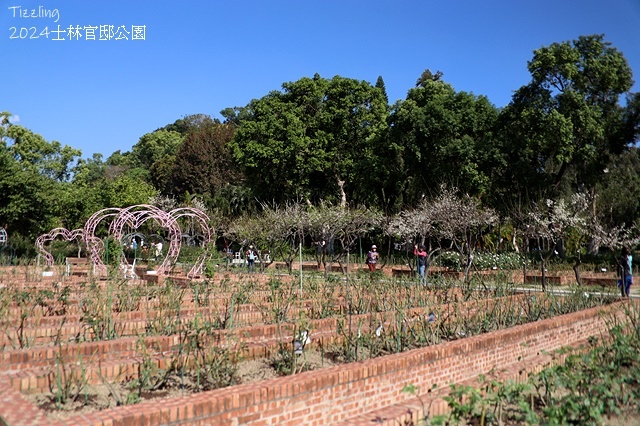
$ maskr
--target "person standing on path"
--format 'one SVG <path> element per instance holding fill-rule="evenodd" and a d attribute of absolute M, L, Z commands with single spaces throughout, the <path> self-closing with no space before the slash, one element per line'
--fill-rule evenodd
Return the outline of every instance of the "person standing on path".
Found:
<path fill-rule="evenodd" d="M 618 286 L 621 288 L 623 297 L 628 297 L 629 295 L 630 288 L 633 282 L 632 273 L 632 256 L 628 248 L 624 247 L 621 252 L 621 256 L 618 262 L 618 266 L 619 272 L 621 278 L 618 282 Z"/>
<path fill-rule="evenodd" d="M 254 272 L 255 266 L 255 261 L 257 257 L 257 253 L 254 250 L 254 246 L 252 245 L 251 244 L 246 252 L 247 266 L 249 274 L 250 273 Z"/>
<path fill-rule="evenodd" d="M 426 268 L 427 254 L 424 245 L 414 245 L 414 254 L 417 258 L 417 266 L 420 282 L 424 285 L 426 285 L 425 272 Z"/>
<path fill-rule="evenodd" d="M 373 272 L 376 270 L 376 266 L 378 258 L 379 258 L 379 254 L 377 251 L 377 247 L 376 245 L 372 245 L 371 249 L 367 254 L 367 258 L 366 262 L 368 266 L 370 271 Z"/>

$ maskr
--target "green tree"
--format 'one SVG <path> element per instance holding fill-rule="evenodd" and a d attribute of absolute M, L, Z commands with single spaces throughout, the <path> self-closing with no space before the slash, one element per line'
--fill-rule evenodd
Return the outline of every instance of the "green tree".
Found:
<path fill-rule="evenodd" d="M 100 192 L 103 206 L 108 207 L 116 207 L 121 208 L 139 204 L 146 204 L 157 195 L 157 190 L 151 185 L 133 174 L 123 174 L 114 179 L 106 180 L 100 188 Z"/>
<path fill-rule="evenodd" d="M 103 163 L 101 154 L 94 154 L 93 158 L 79 161 L 74 171 L 74 179 L 67 188 L 63 200 L 66 212 L 65 218 L 66 228 L 82 226 L 89 217 L 98 210 L 109 207 L 127 207 L 132 205 L 149 203 L 151 198 L 157 196 L 157 191 L 153 185 L 147 181 L 148 173 L 143 167 L 131 167 L 134 162 L 131 151 L 124 154 L 117 150 Z"/>
<path fill-rule="evenodd" d="M 176 131 L 171 131 L 160 129 L 153 132 L 143 135 L 138 142 L 133 146 L 129 160 L 130 167 L 139 168 L 147 171 L 148 175 L 148 181 L 158 188 L 166 188 L 170 186 L 171 172 L 175 162 L 176 154 L 183 140 L 183 136 Z"/>
<path fill-rule="evenodd" d="M 633 147 L 628 151 L 612 156 L 611 160 L 600 176 L 596 188 L 597 198 L 594 202 L 594 212 L 599 221 L 607 226 L 612 227 L 633 224 L 640 216 L 640 153 L 637 147 Z"/>
<path fill-rule="evenodd" d="M 61 184 L 28 168 L 24 169 L 19 162 L 13 158 L 4 146 L 0 145 L 0 226 L 4 227 L 10 234 L 19 234 L 33 240 L 38 236 L 59 225 L 58 221 L 60 209 L 58 203 L 60 199 Z"/>
<path fill-rule="evenodd" d="M 503 184 L 501 191 L 520 194 L 527 191 L 553 196 L 553 193 L 570 192 L 570 187 L 592 189 L 609 161 L 610 155 L 625 149 L 637 139 L 637 107 L 633 97 L 626 107 L 619 104 L 619 97 L 628 92 L 633 84 L 631 69 L 624 56 L 600 35 L 582 36 L 571 42 L 556 43 L 536 50 L 528 66 L 532 79 L 530 83 L 516 91 L 512 101 L 502 112 L 500 120 L 500 141 L 505 165 L 498 180 Z"/>
<path fill-rule="evenodd" d="M 375 87 L 379 89 L 382 93 L 387 104 L 389 102 L 385 84 L 383 79 L 382 76 L 378 76 L 377 81 L 376 79 Z"/>
<path fill-rule="evenodd" d="M 66 184 L 60 200 L 64 214 L 61 218 L 62 226 L 68 229 L 74 229 L 82 227 L 88 218 L 97 211 L 105 207 L 103 201 L 100 190 L 106 178 L 109 167 L 102 159 L 102 154 L 94 153 L 92 158 L 83 159 L 79 159 L 73 170 L 73 178 L 71 182 Z"/>
<path fill-rule="evenodd" d="M 92 158 L 83 159 L 79 159 L 73 171 L 73 178 L 72 182 L 76 184 L 85 185 L 95 184 L 104 178 L 106 172 L 107 166 L 103 161 L 103 155 L 99 153 L 94 153 Z"/>
<path fill-rule="evenodd" d="M 3 112 L 0 116 L 0 225 L 13 235 L 18 234 L 33 240 L 39 235 L 63 224 L 61 218 L 63 210 L 62 200 L 75 158 L 80 155 L 80 151 L 64 146 L 57 142 L 48 142 L 41 136 L 23 127 L 10 122 L 11 113 Z"/>
<path fill-rule="evenodd" d="M 174 156 L 182 141 L 182 135 L 175 131 L 169 131 L 161 129 L 142 136 L 138 142 L 132 147 L 131 156 L 131 161 L 134 166 L 149 169 L 156 163 L 161 161 L 165 156 Z"/>
<path fill-rule="evenodd" d="M 219 122 L 219 121 L 206 114 L 198 113 L 200 114 L 194 114 L 188 115 L 158 130 L 163 130 L 171 132 L 176 132 L 184 137 L 190 132 L 195 129 L 212 125 Z"/>
<path fill-rule="evenodd" d="M 382 91 L 366 82 L 336 76 L 329 81 L 316 74 L 313 78 L 303 78 L 297 81 L 283 84 L 283 91 L 273 91 L 263 98 L 254 100 L 242 111 L 239 127 L 231 144 L 235 158 L 244 169 L 247 183 L 261 199 L 280 201 L 290 199 L 320 200 L 326 197 L 343 202 L 361 202 L 376 191 L 372 183 L 377 179 L 372 171 L 372 158 L 378 155 L 378 145 L 386 129 L 387 105 Z"/>
<path fill-rule="evenodd" d="M 171 180 L 173 184 L 173 189 L 176 194 L 183 194 L 187 192 L 206 195 L 211 199 L 218 193 L 220 189 L 229 183 L 237 183 L 241 175 L 231 156 L 228 146 L 234 134 L 235 126 L 228 124 L 222 124 L 218 122 L 212 123 L 192 129 L 186 136 L 177 153 L 171 176 Z"/>
<path fill-rule="evenodd" d="M 426 69 L 416 81 L 416 87 L 424 87 L 430 82 L 435 82 L 440 81 L 443 75 L 442 71 L 437 71 L 436 74 L 432 73 L 430 69 Z"/>
<path fill-rule="evenodd" d="M 13 124 L 9 121 L 10 113 L 4 111 L 0 116 L 0 139 L 6 150 L 20 165 L 23 170 L 31 170 L 58 181 L 66 181 L 70 179 L 73 164 L 81 154 L 81 151 L 67 146 L 63 146 L 57 141 L 48 142 L 41 136 L 22 126 Z"/>
<path fill-rule="evenodd" d="M 497 109 L 484 97 L 462 92 L 456 92 L 452 86 L 441 80 L 441 72 L 433 76 L 428 69 L 418 81 L 417 87 L 409 90 L 406 100 L 395 105 L 390 120 L 392 128 L 390 138 L 403 149 L 404 177 L 406 201 L 413 203 L 430 193 L 442 183 L 453 184 L 462 191 L 473 195 L 482 194 L 489 189 L 490 175 L 486 165 L 490 152 L 492 133 L 498 114 Z"/>

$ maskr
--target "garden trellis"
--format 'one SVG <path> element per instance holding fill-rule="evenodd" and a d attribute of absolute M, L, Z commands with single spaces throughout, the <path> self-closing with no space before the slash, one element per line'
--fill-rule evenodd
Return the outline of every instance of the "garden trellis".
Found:
<path fill-rule="evenodd" d="M 181 247 L 183 234 L 179 222 L 180 218 L 188 218 L 199 225 L 203 249 L 202 255 L 197 259 L 186 276 L 193 277 L 202 274 L 204 264 L 210 255 L 211 243 L 215 233 L 209 225 L 210 219 L 201 209 L 191 207 L 179 208 L 166 212 L 152 205 L 135 205 L 123 209 L 117 208 L 111 208 L 103 209 L 93 214 L 86 222 L 84 228 L 69 230 L 62 228 L 57 228 L 39 237 L 36 242 L 37 251 L 44 256 L 47 267 L 53 267 L 54 258 L 44 247 L 46 243 L 60 236 L 68 241 L 79 238 L 86 244 L 95 272 L 106 271 L 106 266 L 102 260 L 102 256 L 105 251 L 105 245 L 101 238 L 96 236 L 96 230 L 101 222 L 108 221 L 108 235 L 120 243 L 132 233 L 125 234 L 125 229 L 135 231 L 148 221 L 152 220 L 167 231 L 169 242 L 167 253 L 162 263 L 157 270 L 157 274 L 162 274 L 170 270 L 177 260 Z M 126 260 L 123 256 L 120 260 L 121 271 L 131 269 Z"/>

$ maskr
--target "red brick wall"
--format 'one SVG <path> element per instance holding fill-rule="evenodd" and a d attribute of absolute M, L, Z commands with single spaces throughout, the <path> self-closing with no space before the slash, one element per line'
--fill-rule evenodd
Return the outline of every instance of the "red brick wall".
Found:
<path fill-rule="evenodd" d="M 551 351 L 607 331 L 604 313 L 620 315 L 622 304 L 618 303 L 605 308 L 601 307 L 426 348 L 361 362 L 316 371 L 177 398 L 171 398 L 74 417 L 65 424 L 141 425 L 146 424 L 199 424 L 203 425 L 268 424 L 290 425 L 299 424 L 330 424 L 410 399 L 411 395 L 401 392 L 404 386 L 410 383 L 428 390 L 435 382 L 441 387 L 520 362 L 524 365 L 543 351 Z M 29 420 L 20 416 L 38 416 L 39 410 L 27 403 L 20 403 L 22 408 L 17 410 L 1 402 L 0 415 L 10 424 L 28 424 Z M 16 395 L 0 375 L 0 394 Z"/>

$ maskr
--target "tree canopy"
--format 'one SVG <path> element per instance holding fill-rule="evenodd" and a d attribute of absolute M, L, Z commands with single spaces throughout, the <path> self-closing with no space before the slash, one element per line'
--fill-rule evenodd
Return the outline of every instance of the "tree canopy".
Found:
<path fill-rule="evenodd" d="M 591 35 L 569 42 L 556 43 L 536 50 L 528 66 L 532 79 L 530 83 L 517 90 L 512 101 L 501 114 L 501 150 L 510 169 L 504 169 L 505 186 L 515 181 L 520 189 L 529 188 L 537 192 L 551 192 L 563 188 L 593 187 L 612 156 L 625 150 L 637 140 L 637 105 L 632 102 L 624 106 L 619 103 L 621 95 L 627 94 L 633 83 L 631 70 L 624 56 L 600 35 Z"/>
<path fill-rule="evenodd" d="M 261 199 L 281 201 L 298 198 L 308 200 L 331 199 L 343 201 L 367 197 L 367 184 L 372 181 L 371 161 L 377 154 L 377 143 L 386 130 L 387 103 L 383 92 L 369 83 L 336 76 L 329 81 L 316 74 L 313 78 L 303 78 L 297 81 L 283 84 L 283 91 L 274 91 L 262 98 L 254 100 L 243 110 L 243 116 L 231 145 L 236 160 L 244 169 L 247 184 Z"/>
<path fill-rule="evenodd" d="M 292 81 L 243 105 L 226 108 L 220 112 L 220 120 L 205 114 L 188 115 L 141 136 L 128 151 L 111 153 L 104 161 L 102 153 L 83 160 L 79 150 L 46 139 L 31 130 L 10 121 L 11 113 L 0 113 L 0 226 L 31 239 L 55 226 L 78 227 L 97 209 L 149 202 L 151 197 L 190 200 L 195 196 L 219 216 L 242 217 L 271 205 L 274 212 L 290 203 L 312 206 L 331 205 L 336 209 L 369 209 L 383 212 L 389 223 L 409 233 L 394 233 L 403 238 L 431 238 L 432 230 L 411 223 L 411 215 L 420 213 L 427 222 L 432 219 L 424 209 L 437 199 L 441 186 L 458 189 L 470 206 L 499 212 L 502 221 L 516 223 L 518 214 L 547 200 L 569 199 L 576 193 L 587 194 L 594 220 L 612 229 L 637 223 L 640 213 L 640 93 L 632 93 L 633 73 L 626 59 L 603 35 L 586 35 L 575 40 L 553 43 L 535 50 L 527 66 L 532 79 L 515 91 L 509 105 L 499 109 L 484 95 L 456 90 L 441 71 L 424 70 L 402 100 L 389 105 L 384 79 L 380 75 L 374 83 L 341 76 L 325 78 L 317 74 Z M 391 217 L 408 223 L 391 222 Z"/>

